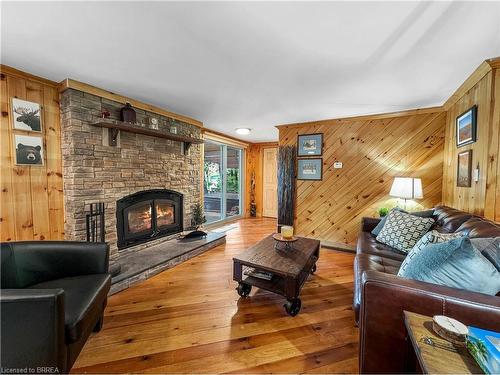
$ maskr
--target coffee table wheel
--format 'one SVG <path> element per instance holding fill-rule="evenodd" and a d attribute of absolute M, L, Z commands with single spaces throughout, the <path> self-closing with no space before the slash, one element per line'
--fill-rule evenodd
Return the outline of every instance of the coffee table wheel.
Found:
<path fill-rule="evenodd" d="M 310 273 L 313 274 L 316 272 L 317 268 L 316 264 L 314 264 L 312 268 Z"/>
<path fill-rule="evenodd" d="M 252 287 L 253 286 L 243 283 L 239 283 L 237 288 L 236 288 L 238 295 L 242 297 L 246 297 L 250 294 Z"/>
<path fill-rule="evenodd" d="M 287 314 L 293 317 L 297 315 L 299 312 L 301 308 L 301 301 L 298 297 L 297 299 L 289 300 L 284 304 L 285 312 L 286 310 Z"/>

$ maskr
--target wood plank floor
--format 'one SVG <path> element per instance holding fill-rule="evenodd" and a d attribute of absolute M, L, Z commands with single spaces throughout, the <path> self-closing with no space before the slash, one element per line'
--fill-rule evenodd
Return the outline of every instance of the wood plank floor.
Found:
<path fill-rule="evenodd" d="M 355 326 L 352 308 L 353 278 L 353 255 L 322 248 L 316 274 L 310 277 L 301 292 L 302 308 L 298 316 L 291 318 L 283 310 L 284 298 L 254 287 L 248 299 L 239 299 L 235 290 L 236 284 L 232 279 L 232 257 L 273 232 L 277 223 L 271 219 L 244 219 L 236 223 L 237 227 L 227 233 L 227 243 L 218 247 L 109 298 L 103 330 L 89 339 L 73 368 L 73 373 L 332 373 L 355 373 L 358 369 L 358 330 Z"/>

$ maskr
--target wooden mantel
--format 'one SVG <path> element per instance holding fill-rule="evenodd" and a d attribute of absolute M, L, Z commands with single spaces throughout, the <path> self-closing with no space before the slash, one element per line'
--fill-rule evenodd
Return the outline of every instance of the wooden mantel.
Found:
<path fill-rule="evenodd" d="M 91 125 L 110 129 L 110 145 L 116 142 L 118 131 L 123 131 L 150 136 L 158 138 L 168 139 L 174 141 L 182 142 L 184 146 L 183 149 L 186 154 L 192 144 L 200 144 L 204 142 L 203 138 L 198 138 L 176 134 L 154 129 L 146 128 L 140 125 L 116 120 L 103 118 Z"/>

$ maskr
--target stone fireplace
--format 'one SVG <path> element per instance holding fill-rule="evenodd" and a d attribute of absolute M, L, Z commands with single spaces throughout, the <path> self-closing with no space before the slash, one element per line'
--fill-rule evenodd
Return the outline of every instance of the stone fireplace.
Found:
<path fill-rule="evenodd" d="M 70 87 L 61 93 L 62 150 L 65 212 L 65 235 L 67 240 L 86 240 L 86 211 L 90 203 L 103 202 L 105 206 L 105 239 L 110 245 L 112 258 L 118 256 L 118 249 L 132 248 L 139 249 L 157 243 L 160 239 L 146 244 L 146 240 L 159 238 L 174 234 L 190 227 L 193 205 L 199 202 L 201 183 L 201 147 L 193 143 L 187 153 L 181 142 L 147 135 L 121 131 L 116 146 L 109 146 L 109 130 L 94 125 L 102 116 L 103 111 L 109 112 L 111 119 L 120 120 L 120 110 L 124 104 L 74 89 Z M 160 132 L 170 132 L 170 127 L 175 126 L 178 135 L 201 138 L 201 129 L 197 126 L 172 118 L 135 108 L 138 123 L 146 123 L 145 117 L 158 118 Z"/>
<path fill-rule="evenodd" d="M 177 192 L 165 189 L 157 189 L 143 191 L 127 196 L 117 201 L 116 217 L 117 227 L 117 244 L 119 250 L 136 244 L 148 242 L 157 238 L 182 232 L 183 230 L 183 195 Z"/>

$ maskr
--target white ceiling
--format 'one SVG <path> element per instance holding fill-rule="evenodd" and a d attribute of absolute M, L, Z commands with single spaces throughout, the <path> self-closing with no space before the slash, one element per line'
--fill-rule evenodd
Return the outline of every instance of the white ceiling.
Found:
<path fill-rule="evenodd" d="M 236 127 L 250 127 L 253 131 L 245 139 L 256 141 L 277 140 L 277 124 L 401 110 L 442 104 L 463 81 L 484 59 L 500 55 L 500 2 L 479 3 L 414 2 L 82 2 L 1 2 L 1 53 L 2 63 L 57 81 L 68 77 L 135 98 L 203 121 L 206 127 L 234 136 Z"/>

